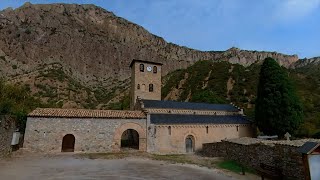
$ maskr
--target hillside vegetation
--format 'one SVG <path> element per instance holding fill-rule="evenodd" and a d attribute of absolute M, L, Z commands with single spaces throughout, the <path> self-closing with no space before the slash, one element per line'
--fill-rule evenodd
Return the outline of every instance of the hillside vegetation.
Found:
<path fill-rule="evenodd" d="M 1 110 L 0 114 L 11 114 L 16 115 L 25 119 L 26 114 L 37 107 L 79 108 L 100 109 L 129 109 L 129 88 L 130 80 L 122 81 L 114 81 L 115 87 L 110 90 L 98 86 L 94 88 L 86 87 L 63 72 L 60 64 L 53 64 L 49 67 L 43 68 L 12 80 L 5 83 L 1 81 Z M 259 64 L 253 64 L 247 67 L 237 64 L 232 64 L 224 61 L 218 62 L 207 60 L 200 61 L 187 68 L 174 71 L 163 77 L 162 99 L 167 100 L 216 103 L 233 103 L 237 106 L 244 109 L 245 114 L 251 119 L 254 120 L 254 110 L 260 66 Z M 320 65 L 313 66 L 287 70 L 296 87 L 304 108 L 304 122 L 297 135 L 310 137 L 319 132 L 320 126 Z"/>
<path fill-rule="evenodd" d="M 103 86 L 99 86 L 93 87 L 83 85 L 78 81 L 74 79 L 62 70 L 62 65 L 58 63 L 53 63 L 48 66 L 44 67 L 30 73 L 19 76 L 7 82 L 14 84 L 18 84 L 25 86 L 30 90 L 30 94 L 34 97 L 39 99 L 42 105 L 46 107 L 71 108 L 103 109 L 116 109 L 121 108 L 125 109 L 129 108 L 129 102 L 124 105 L 118 104 L 123 101 L 127 101 L 128 97 L 128 84 L 129 80 L 123 81 L 113 81 L 114 87 L 112 88 L 107 88 Z"/>
<path fill-rule="evenodd" d="M 247 67 L 241 65 L 224 62 L 200 61 L 188 68 L 175 71 L 164 77 L 164 84 L 162 94 L 163 99 L 169 100 L 216 103 L 233 103 L 237 106 L 244 109 L 245 114 L 251 119 L 254 120 L 254 107 L 255 103 L 260 69 L 260 65 L 256 64 L 253 64 Z M 320 65 L 294 69 L 286 70 L 289 74 L 291 79 L 298 90 L 298 94 L 302 102 L 304 111 L 304 123 L 298 131 L 296 135 L 303 136 L 310 136 L 314 135 L 319 131 L 320 127 Z"/>

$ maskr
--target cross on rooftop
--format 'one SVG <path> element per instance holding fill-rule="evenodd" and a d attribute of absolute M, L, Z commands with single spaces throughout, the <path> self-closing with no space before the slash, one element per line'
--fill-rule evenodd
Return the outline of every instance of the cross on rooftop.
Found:
<path fill-rule="evenodd" d="M 287 141 L 291 141 L 290 140 L 291 135 L 287 132 L 284 136 L 285 137 Z"/>

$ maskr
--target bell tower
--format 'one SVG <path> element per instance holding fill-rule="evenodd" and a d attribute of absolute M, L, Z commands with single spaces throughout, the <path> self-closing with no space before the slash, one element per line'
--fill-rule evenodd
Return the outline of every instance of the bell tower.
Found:
<path fill-rule="evenodd" d="M 162 63 L 153 62 L 149 61 L 137 60 L 134 59 L 131 63 L 130 65 L 131 71 L 131 90 L 130 94 L 131 96 L 130 109 L 133 110 L 137 99 L 138 96 L 142 99 L 157 100 L 161 100 L 161 71 Z"/>

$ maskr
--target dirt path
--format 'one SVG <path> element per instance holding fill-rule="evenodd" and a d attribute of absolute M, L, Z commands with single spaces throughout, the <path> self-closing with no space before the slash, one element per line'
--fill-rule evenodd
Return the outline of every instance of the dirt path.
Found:
<path fill-rule="evenodd" d="M 10 160 L 0 161 L 0 180 L 22 180 L 41 179 L 52 180 L 73 179 L 77 180 L 110 179 L 115 180 L 119 179 L 124 180 L 130 180 L 134 179 L 138 180 L 149 179 L 179 179 L 183 180 L 192 179 L 206 179 L 229 180 L 234 178 L 229 177 L 214 169 L 210 169 L 193 165 L 172 164 L 161 161 L 157 161 L 141 158 L 109 159 L 96 159 L 78 158 L 70 154 L 62 155 L 39 156 L 41 155 L 15 158 Z"/>

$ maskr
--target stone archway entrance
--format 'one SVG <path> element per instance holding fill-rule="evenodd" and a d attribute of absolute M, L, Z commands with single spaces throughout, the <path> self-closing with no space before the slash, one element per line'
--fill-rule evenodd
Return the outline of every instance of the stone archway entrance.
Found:
<path fill-rule="evenodd" d="M 115 130 L 112 147 L 113 151 L 119 151 L 124 147 L 125 147 L 130 144 L 130 145 L 130 149 L 134 147 L 140 151 L 146 151 L 146 131 L 143 126 L 140 125 L 136 123 L 129 122 L 123 124 Z M 130 143 L 129 144 L 125 144 L 128 143 Z"/>
<path fill-rule="evenodd" d="M 68 134 L 64 136 L 62 142 L 62 147 L 61 152 L 74 152 L 75 140 L 75 136 L 71 134 Z"/>
<path fill-rule="evenodd" d="M 194 151 L 194 143 L 195 145 L 194 137 L 192 135 L 188 135 L 185 140 L 186 152 L 187 153 L 193 153 Z"/>
<path fill-rule="evenodd" d="M 129 129 L 127 130 L 122 133 L 121 140 L 121 148 L 126 148 L 135 149 L 139 150 L 139 133 L 135 130 L 133 129 Z"/>

